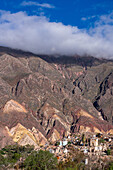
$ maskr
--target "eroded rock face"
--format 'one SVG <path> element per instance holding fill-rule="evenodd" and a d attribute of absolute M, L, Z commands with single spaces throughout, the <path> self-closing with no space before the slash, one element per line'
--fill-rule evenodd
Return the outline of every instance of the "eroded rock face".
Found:
<path fill-rule="evenodd" d="M 17 130 L 15 131 L 20 123 L 25 129 L 25 135 L 20 140 L 22 145 L 29 141 L 29 143 L 36 142 L 27 134 L 31 133 L 35 138 L 38 143 L 44 143 L 48 140 L 55 141 L 71 132 L 81 131 L 106 132 L 106 133 L 111 132 L 112 134 L 113 114 L 113 62 L 111 61 L 104 60 L 91 57 L 84 57 L 76 56 L 70 57 L 62 56 L 58 57 L 50 56 L 42 56 L 34 55 L 30 53 L 26 53 L 21 51 L 13 50 L 6 48 L 0 48 L 0 121 L 4 124 L 3 127 L 7 126 L 10 132 L 14 130 L 14 133 L 22 133 Z M 11 139 L 15 139 L 13 136 Z"/>
<path fill-rule="evenodd" d="M 18 143 L 21 144 L 22 142 L 22 145 L 25 145 L 25 143 L 27 144 L 33 145 L 31 144 L 36 144 L 36 140 L 33 135 L 32 133 L 19 123 L 14 127 L 12 128 L 8 131 L 10 136 L 12 137 L 13 141 Z M 29 140 L 30 139 L 32 139 L 27 141 L 26 139 L 26 142 L 24 142 L 23 138 L 24 140 L 27 136 Z"/>
<path fill-rule="evenodd" d="M 1 121 L 0 124 L 0 148 L 2 148 L 6 146 L 7 145 L 14 144 L 14 142 L 10 136 L 9 135 L 7 129 L 4 124 L 3 125 Z"/>
<path fill-rule="evenodd" d="M 54 142 L 61 139 L 60 133 L 55 129 L 53 129 L 52 133 L 49 139 L 47 139 L 51 142 Z"/>
<path fill-rule="evenodd" d="M 8 101 L 5 105 L 3 109 L 3 112 L 6 113 L 15 112 L 13 111 L 18 112 L 23 112 L 27 113 L 27 110 L 21 105 L 17 102 L 13 100 L 9 100 L 11 101 Z"/>
<path fill-rule="evenodd" d="M 14 144 L 15 142 L 21 145 L 25 145 L 27 144 L 34 145 L 36 148 L 39 144 L 40 145 L 47 143 L 46 134 L 41 126 L 34 116 L 29 112 L 23 106 L 17 102 L 13 100 L 9 100 L 11 101 L 8 101 L 2 110 L 2 111 L 0 115 L 0 119 L 3 123 L 4 122 L 3 128 L 6 129 L 6 132 L 3 131 L 3 133 L 6 133 L 9 139 L 10 138 L 12 139 L 9 141 L 13 141 Z M 2 140 L 1 138 L 1 142 L 3 142 Z M 6 145 L 6 142 L 5 143 Z M 9 143 L 10 145 L 10 142 Z"/>
<path fill-rule="evenodd" d="M 9 135 L 12 139 L 12 140 L 20 145 L 25 145 L 29 144 L 30 145 L 34 145 L 36 147 L 39 145 L 45 145 L 47 142 L 47 140 L 44 135 L 40 132 L 38 131 L 40 130 L 36 129 L 33 127 L 31 130 L 26 128 L 22 125 L 19 122 L 16 126 L 10 129 L 7 126 L 7 130 Z"/>
<path fill-rule="evenodd" d="M 91 118 L 83 116 L 79 117 L 76 124 L 72 126 L 72 131 L 74 132 L 78 131 L 82 133 L 85 132 L 91 132 L 98 133 L 102 132 L 103 133 L 108 133 L 112 128 L 113 130 L 113 126 L 103 120 L 100 120 L 96 118 Z M 112 135 L 112 130 L 111 133 Z"/>

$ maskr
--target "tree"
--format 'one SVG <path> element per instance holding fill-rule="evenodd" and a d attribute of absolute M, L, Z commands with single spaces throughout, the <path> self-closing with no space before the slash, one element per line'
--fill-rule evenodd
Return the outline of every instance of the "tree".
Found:
<path fill-rule="evenodd" d="M 20 146 L 17 144 L 13 145 L 9 145 L 4 148 L 3 147 L 0 151 L 0 167 L 4 167 L 7 168 L 14 167 L 14 165 L 18 162 L 20 158 L 24 159 L 34 150 L 34 146 L 27 145 L 25 146 Z"/>
<path fill-rule="evenodd" d="M 106 149 L 108 150 L 106 151 L 107 155 L 111 155 L 111 150 L 110 149 Z"/>
<path fill-rule="evenodd" d="M 105 142 L 103 138 L 100 138 L 99 140 L 99 144 L 102 143 L 104 143 Z"/>
<path fill-rule="evenodd" d="M 59 146 L 60 144 L 61 143 L 57 141 L 55 144 L 55 146 Z"/>
<path fill-rule="evenodd" d="M 82 137 L 82 142 L 85 143 L 86 139 L 85 134 L 83 134 Z"/>
<path fill-rule="evenodd" d="M 0 166 L 3 165 L 4 161 L 4 157 L 0 154 Z"/>
<path fill-rule="evenodd" d="M 48 151 L 46 151 L 40 150 L 38 153 L 35 151 L 30 154 L 26 159 L 24 162 L 24 169 L 29 170 L 52 170 L 56 169 L 57 163 L 57 158 L 53 156 L 55 155 L 53 154 Z"/>

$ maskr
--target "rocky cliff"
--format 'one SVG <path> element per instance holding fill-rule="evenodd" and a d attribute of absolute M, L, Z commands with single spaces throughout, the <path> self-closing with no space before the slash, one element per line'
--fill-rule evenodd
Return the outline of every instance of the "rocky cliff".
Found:
<path fill-rule="evenodd" d="M 53 141 L 57 140 L 71 132 L 81 131 L 82 132 L 87 131 L 112 133 L 113 125 L 113 61 L 86 56 L 82 57 L 78 56 L 42 56 L 17 50 L 13 50 L 5 47 L 0 47 L 0 117 L 1 125 L 3 130 L 2 133 L 10 139 L 9 141 L 21 143 L 23 145 L 28 142 L 28 143 L 43 144 L 48 142 L 46 141 Z M 6 145 L 8 140 L 3 140 Z M 3 142 L 2 136 L 0 139 Z"/>

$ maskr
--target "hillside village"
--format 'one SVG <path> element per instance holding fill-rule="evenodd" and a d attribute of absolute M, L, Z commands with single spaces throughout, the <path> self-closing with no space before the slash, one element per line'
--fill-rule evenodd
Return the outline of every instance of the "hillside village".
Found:
<path fill-rule="evenodd" d="M 69 158 L 73 159 L 75 157 L 74 153 L 77 152 L 81 153 L 80 152 L 84 155 L 84 162 L 86 166 L 90 165 L 91 164 L 99 163 L 99 165 L 103 165 L 105 159 L 109 161 L 109 160 L 113 160 L 113 136 L 110 135 L 97 133 L 98 134 L 91 133 L 87 133 L 83 134 L 77 133 L 78 134 L 71 135 L 71 134 L 66 137 L 65 137 L 58 141 L 53 143 L 47 143 L 43 146 L 36 148 L 37 152 L 39 149 L 46 150 L 47 150 L 54 154 L 57 158 L 59 162 L 61 161 L 65 161 Z"/>
<path fill-rule="evenodd" d="M 13 165 L 14 169 L 16 169 L 21 168 L 28 165 L 30 166 L 35 166 L 33 162 L 32 165 L 28 162 L 33 160 L 32 156 L 43 154 L 44 158 L 40 157 L 41 160 L 37 162 L 43 161 L 41 162 L 46 161 L 46 159 L 44 155 L 47 154 L 48 156 L 48 162 L 49 160 L 49 154 L 55 161 L 56 159 L 56 169 L 61 170 L 63 170 L 69 167 L 76 168 L 78 169 L 76 170 L 83 169 L 89 170 L 98 169 L 108 169 L 113 161 L 113 136 L 109 134 L 96 133 L 98 134 L 86 132 L 87 133 L 81 133 L 69 134 L 63 138 L 54 142 L 48 141 L 46 143 L 40 144 L 31 145 L 23 143 L 21 143 L 21 145 L 17 143 L 14 145 L 8 145 L 0 150 L 0 166 L 3 170 L 3 167 L 7 167 L 10 169 Z M 38 162 L 37 165 L 38 167 Z"/>

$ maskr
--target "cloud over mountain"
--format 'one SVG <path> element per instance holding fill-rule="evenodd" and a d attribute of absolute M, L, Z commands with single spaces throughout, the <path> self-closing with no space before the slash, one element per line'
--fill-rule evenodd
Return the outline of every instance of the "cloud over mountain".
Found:
<path fill-rule="evenodd" d="M 4 11 L 0 11 L 0 45 L 2 46 L 6 46 L 14 48 L 22 49 L 23 50 L 28 51 L 39 54 L 59 54 L 72 55 L 76 54 L 83 55 L 90 55 L 98 57 L 113 58 L 113 13 L 109 14 L 110 15 L 101 16 L 99 21 L 95 23 L 95 27 L 88 30 L 82 29 L 77 28 L 79 27 L 74 26 L 74 27 L 69 25 L 67 26 L 62 23 L 50 22 L 46 17 L 42 16 L 29 16 L 24 12 L 12 13 Z"/>

